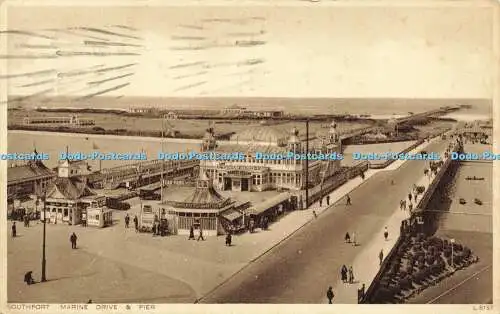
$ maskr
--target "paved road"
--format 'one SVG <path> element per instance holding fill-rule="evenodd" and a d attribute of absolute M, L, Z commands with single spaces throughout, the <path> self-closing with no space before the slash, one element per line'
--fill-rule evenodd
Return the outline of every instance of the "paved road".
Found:
<path fill-rule="evenodd" d="M 400 199 L 408 193 L 410 188 L 422 175 L 427 162 L 417 161 L 408 161 L 397 170 L 382 172 L 375 175 L 351 193 L 352 205 L 347 207 L 344 201 L 340 201 L 318 218 L 262 257 L 242 270 L 222 285 L 200 300 L 200 303 L 314 303 L 325 294 L 328 286 L 333 284 L 338 280 L 340 267 L 344 264 L 352 264 L 356 255 L 373 236 L 384 236 L 378 233 L 384 223 L 399 206 Z M 361 245 L 357 247 L 345 244 L 343 240 L 346 231 L 356 231 Z M 439 141 L 428 145 L 427 152 L 442 152 L 448 144 Z M 391 179 L 395 181 L 396 185 L 390 186 Z"/>

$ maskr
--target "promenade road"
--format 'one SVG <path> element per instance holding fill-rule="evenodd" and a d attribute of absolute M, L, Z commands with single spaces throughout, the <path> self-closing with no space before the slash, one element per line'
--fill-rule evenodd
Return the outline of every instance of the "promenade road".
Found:
<path fill-rule="evenodd" d="M 201 299 L 201 303 L 317 303 L 319 297 L 324 296 L 329 285 L 333 286 L 339 279 L 342 264 L 352 265 L 355 258 L 363 249 L 363 244 L 369 242 L 374 237 L 384 237 L 380 232 L 383 225 L 399 206 L 400 200 L 407 195 L 413 185 L 422 177 L 424 169 L 429 163 L 425 161 L 408 161 L 394 171 L 384 171 L 376 174 L 349 194 L 353 205 L 347 206 L 344 198 L 334 204 L 318 218 L 300 230 L 287 240 L 278 245 L 263 256 L 246 267 Z M 429 152 L 443 152 L 449 143 L 439 139 L 425 149 Z M 355 247 L 343 242 L 346 231 L 357 233 L 357 241 L 362 245 Z M 394 179 L 395 185 L 391 185 L 390 181 Z M 378 255 L 372 257 L 378 260 Z"/>

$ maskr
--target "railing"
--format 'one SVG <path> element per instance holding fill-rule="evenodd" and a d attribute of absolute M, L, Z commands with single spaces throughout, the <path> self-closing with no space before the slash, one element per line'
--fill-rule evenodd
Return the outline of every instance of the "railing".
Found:
<path fill-rule="evenodd" d="M 309 200 L 305 207 L 309 207 L 312 204 L 317 201 L 321 198 L 330 193 L 345 183 L 349 180 L 358 176 L 365 171 L 368 170 L 369 166 L 367 161 L 364 161 L 356 165 L 347 169 L 342 170 L 336 174 L 334 174 L 331 178 L 326 180 L 322 185 L 317 185 L 309 190 Z"/>

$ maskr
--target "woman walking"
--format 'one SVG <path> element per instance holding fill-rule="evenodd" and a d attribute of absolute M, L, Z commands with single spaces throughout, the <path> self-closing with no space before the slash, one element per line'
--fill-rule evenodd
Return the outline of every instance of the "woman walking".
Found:
<path fill-rule="evenodd" d="M 350 266 L 348 271 L 349 277 L 349 283 L 351 283 L 351 285 L 354 281 L 353 268 L 354 267 Z"/>

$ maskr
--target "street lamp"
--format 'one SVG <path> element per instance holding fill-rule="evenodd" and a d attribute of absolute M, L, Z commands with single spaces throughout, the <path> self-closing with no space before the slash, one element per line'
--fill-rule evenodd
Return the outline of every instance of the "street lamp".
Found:
<path fill-rule="evenodd" d="M 455 240 L 453 237 L 451 240 L 450 238 L 451 248 L 451 262 L 453 269 L 454 267 L 454 246 Z"/>
<path fill-rule="evenodd" d="M 44 190 L 43 203 L 43 214 L 44 212 L 43 219 L 43 232 L 42 253 L 42 267 L 41 282 L 46 282 L 46 251 L 45 253 L 46 245 L 46 196 L 47 192 L 48 191 Z"/>

